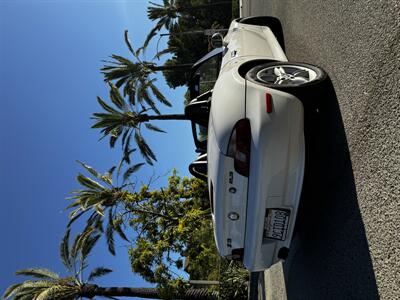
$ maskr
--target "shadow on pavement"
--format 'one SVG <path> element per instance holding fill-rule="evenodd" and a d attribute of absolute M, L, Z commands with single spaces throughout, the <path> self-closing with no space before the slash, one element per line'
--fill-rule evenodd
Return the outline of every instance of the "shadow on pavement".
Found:
<path fill-rule="evenodd" d="M 378 299 L 379 297 L 367 240 L 358 202 L 349 150 L 339 107 L 332 83 L 328 77 L 324 91 L 324 101 L 319 101 L 319 114 L 312 109 L 305 113 L 306 151 L 306 167 L 302 198 L 300 204 L 294 237 L 289 256 L 284 266 L 288 299 Z"/>

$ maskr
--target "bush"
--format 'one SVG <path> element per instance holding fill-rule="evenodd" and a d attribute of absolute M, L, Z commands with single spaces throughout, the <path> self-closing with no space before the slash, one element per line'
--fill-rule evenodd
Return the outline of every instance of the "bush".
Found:
<path fill-rule="evenodd" d="M 248 291 L 247 290 L 248 287 L 249 273 L 243 266 L 242 264 L 238 262 L 225 259 L 221 259 L 220 270 L 220 277 L 219 279 L 220 283 L 219 292 L 219 296 L 221 300 L 235 299 L 240 299 L 247 300 Z"/>

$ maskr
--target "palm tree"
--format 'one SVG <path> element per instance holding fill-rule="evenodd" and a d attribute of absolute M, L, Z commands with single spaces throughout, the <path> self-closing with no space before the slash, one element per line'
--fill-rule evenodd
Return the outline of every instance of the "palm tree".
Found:
<path fill-rule="evenodd" d="M 113 102 L 121 103 L 120 99 L 116 98 L 115 90 L 111 84 L 111 81 L 115 83 L 114 87 L 118 89 L 123 86 L 123 95 L 129 97 L 129 102 L 132 106 L 138 104 L 143 108 L 146 104 L 157 113 L 159 112 L 151 95 L 153 95 L 158 101 L 167 106 L 171 106 L 171 104 L 159 90 L 155 85 L 156 78 L 151 78 L 151 75 L 156 72 L 168 70 L 177 71 L 186 71 L 191 68 L 192 63 L 176 65 L 171 65 L 159 66 L 152 62 L 142 60 L 140 56 L 144 49 L 144 47 L 134 50 L 129 39 L 127 30 L 124 31 L 125 42 L 130 52 L 134 56 L 135 62 L 129 59 L 118 55 L 113 54 L 110 61 L 105 61 L 107 64 L 101 68 L 103 74 L 106 82 L 110 83 L 111 88 L 110 93 L 110 97 Z M 158 52 L 156 57 L 159 57 L 164 54 L 169 53 L 172 49 L 168 49 Z"/>
<path fill-rule="evenodd" d="M 70 221 L 67 226 L 68 230 L 76 220 L 85 214 L 90 213 L 86 221 L 86 228 L 84 231 L 93 227 L 100 233 L 104 233 L 107 243 L 109 252 L 115 256 L 114 235 L 116 232 L 124 241 L 131 242 L 127 237 L 122 227 L 129 219 L 123 218 L 128 214 L 137 214 L 146 215 L 150 217 L 166 218 L 171 219 L 171 217 L 163 214 L 150 207 L 146 207 L 138 203 L 144 199 L 149 198 L 154 194 L 142 189 L 139 193 L 131 193 L 123 188 L 133 185 L 127 181 L 131 175 L 140 169 L 144 163 L 140 163 L 129 166 L 123 175 L 123 179 L 121 185 L 114 185 L 112 178 L 114 171 L 117 170 L 117 179 L 119 179 L 121 169 L 124 162 L 130 163 L 130 158 L 124 157 L 118 165 L 113 167 L 105 173 L 101 174 L 92 167 L 79 161 L 78 162 L 81 166 L 95 178 L 95 180 L 80 173 L 76 178 L 82 189 L 72 191 L 72 196 L 66 199 L 73 201 L 66 209 L 74 208 L 69 214 Z M 107 221 L 106 230 L 103 229 L 105 219 Z M 192 196 L 189 191 L 185 197 L 189 198 Z"/>
<path fill-rule="evenodd" d="M 87 267 L 87 261 L 88 256 L 97 242 L 100 236 L 94 228 L 90 228 L 77 235 L 71 247 L 69 243 L 70 230 L 67 231 L 60 245 L 60 256 L 65 267 L 70 275 L 63 277 L 47 269 L 41 268 L 24 269 L 16 272 L 16 275 L 20 275 L 33 277 L 33 280 L 27 280 L 10 286 L 5 292 L 2 297 L 3 299 L 26 300 L 70 300 L 82 298 L 87 298 L 91 299 L 96 296 L 100 296 L 112 299 L 116 299 L 113 297 L 136 297 L 156 299 L 161 299 L 163 295 L 160 289 L 156 288 L 107 287 L 99 287 L 98 285 L 88 283 L 113 271 L 103 267 L 99 267 L 92 270 L 86 280 L 83 279 L 83 272 Z M 217 299 L 216 293 L 201 289 L 185 289 L 180 292 L 174 292 L 172 297 L 182 299 Z"/>
<path fill-rule="evenodd" d="M 184 14 L 190 14 L 195 10 L 200 10 L 209 9 L 221 6 L 231 5 L 233 1 L 223 1 L 215 2 L 199 5 L 191 6 L 190 1 L 168 0 L 163 0 L 163 4 L 159 4 L 152 2 L 149 3 L 153 6 L 148 6 L 148 18 L 153 21 L 158 20 L 155 26 L 148 35 L 144 44 L 146 48 L 150 41 L 163 27 L 168 30 L 172 28 L 175 23 L 175 19 Z"/>
<path fill-rule="evenodd" d="M 123 205 L 123 199 L 128 193 L 122 190 L 131 174 L 139 170 L 143 163 L 135 164 L 129 167 L 124 174 L 123 178 L 122 186 L 115 186 L 112 179 L 113 173 L 117 167 L 113 167 L 103 175 L 90 166 L 79 161 L 77 162 L 97 180 L 94 180 L 80 173 L 78 175 L 76 179 L 83 189 L 76 190 L 72 191 L 72 196 L 66 199 L 73 201 L 66 209 L 74 208 L 69 215 L 70 220 L 67 226 L 68 230 L 72 224 L 85 213 L 91 212 L 87 220 L 87 228 L 95 227 L 98 232 L 105 234 L 108 247 L 110 253 L 115 255 L 114 236 L 115 231 L 124 241 L 129 241 L 121 227 L 121 222 L 117 214 L 120 205 Z M 129 156 L 123 158 L 119 164 L 118 169 L 118 176 L 124 162 L 130 163 Z M 108 215 L 108 222 L 105 232 L 103 229 L 103 216 Z"/>
<path fill-rule="evenodd" d="M 190 120 L 189 117 L 184 114 L 151 115 L 147 114 L 148 109 L 142 107 L 138 108 L 138 106 L 129 99 L 127 102 L 121 95 L 117 87 L 110 83 L 111 91 L 110 98 L 115 107 L 109 105 L 98 96 L 98 102 L 105 112 L 99 113 L 94 113 L 92 119 L 95 119 L 95 124 L 91 127 L 101 129 L 102 137 L 110 136 L 110 146 L 113 147 L 120 136 L 122 136 L 122 143 L 125 155 L 131 151 L 130 147 L 130 143 L 132 135 L 143 157 L 144 157 L 148 164 L 152 165 L 157 158 L 141 134 L 142 124 L 149 130 L 159 132 L 166 132 L 149 122 L 156 120 Z M 148 99 L 148 95 L 144 92 L 139 98 Z"/>

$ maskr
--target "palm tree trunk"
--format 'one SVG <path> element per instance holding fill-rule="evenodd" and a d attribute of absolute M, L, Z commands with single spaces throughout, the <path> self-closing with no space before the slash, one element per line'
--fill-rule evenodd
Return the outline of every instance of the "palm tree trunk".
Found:
<path fill-rule="evenodd" d="M 157 66 L 150 66 L 149 68 L 153 71 L 158 71 L 175 70 L 189 70 L 193 65 L 192 63 L 188 63 L 186 64 L 169 65 Z"/>
<path fill-rule="evenodd" d="M 230 31 L 226 28 L 215 28 L 217 29 L 209 28 L 211 29 L 198 30 L 186 31 L 180 32 L 176 32 L 164 33 L 160 34 L 161 37 L 166 36 L 173 36 L 186 35 L 199 34 L 203 34 L 207 36 L 212 36 L 212 34 L 219 32 L 221 33 Z"/>
<path fill-rule="evenodd" d="M 178 8 L 178 12 L 183 13 L 183 12 L 188 13 L 192 10 L 195 10 L 206 9 L 221 6 L 232 4 L 232 1 L 222 1 L 213 3 L 205 4 L 204 4 L 187 7 Z"/>
<path fill-rule="evenodd" d="M 139 116 L 140 118 L 140 122 L 147 122 L 153 120 L 190 120 L 186 115 L 182 114 L 177 114 L 159 115 L 151 115 L 143 114 Z"/>
<path fill-rule="evenodd" d="M 81 287 L 80 297 L 91 298 L 98 296 L 123 297 L 139 297 L 149 299 L 162 299 L 158 288 L 139 288 L 117 287 L 100 287 L 96 285 L 89 284 Z M 183 294 L 174 296 L 175 299 L 190 300 L 188 299 L 211 300 L 217 300 L 217 293 L 204 289 L 187 289 Z"/>

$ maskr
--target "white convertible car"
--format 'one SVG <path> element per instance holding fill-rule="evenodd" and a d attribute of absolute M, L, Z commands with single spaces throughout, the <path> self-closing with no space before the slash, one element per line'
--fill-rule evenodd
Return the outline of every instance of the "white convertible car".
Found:
<path fill-rule="evenodd" d="M 208 181 L 214 227 L 215 242 L 221 256 L 241 261 L 251 271 L 259 271 L 267 268 L 279 260 L 287 257 L 295 223 L 302 187 L 305 162 L 304 110 L 308 102 L 314 101 L 315 90 L 319 88 L 328 75 L 320 68 L 309 64 L 288 62 L 284 50 L 284 43 L 282 29 L 278 20 L 271 17 L 251 17 L 233 20 L 226 36 L 222 39 L 222 47 L 215 49 L 194 65 L 189 88 L 193 100 L 188 107 L 187 113 L 196 111 L 198 115 L 192 123 L 197 150 L 200 154 L 199 159 L 191 165 L 191 172 Z M 201 107 L 197 111 L 190 108 Z"/>

